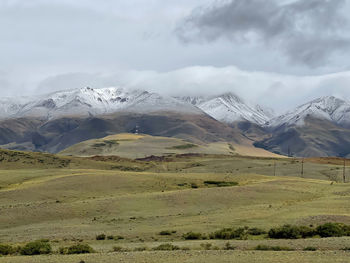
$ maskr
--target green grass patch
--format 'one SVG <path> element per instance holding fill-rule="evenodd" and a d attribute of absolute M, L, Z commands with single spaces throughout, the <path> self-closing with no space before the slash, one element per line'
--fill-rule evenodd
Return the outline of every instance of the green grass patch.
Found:
<path fill-rule="evenodd" d="M 232 182 L 224 181 L 214 181 L 208 180 L 210 181 L 204 181 L 204 184 L 208 186 L 223 187 L 237 186 L 239 184 L 236 182 L 230 181 Z"/>
<path fill-rule="evenodd" d="M 182 150 L 194 148 L 198 147 L 198 145 L 192 144 L 185 144 L 181 145 L 173 146 L 166 149 L 173 149 Z"/>

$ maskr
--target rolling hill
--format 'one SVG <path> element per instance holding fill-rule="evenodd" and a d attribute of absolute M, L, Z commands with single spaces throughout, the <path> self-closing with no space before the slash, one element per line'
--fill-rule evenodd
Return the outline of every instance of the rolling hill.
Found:
<path fill-rule="evenodd" d="M 163 156 L 177 154 L 187 154 L 191 153 L 202 154 L 233 155 L 246 155 L 272 157 L 281 157 L 277 155 L 261 149 L 257 149 L 251 145 L 238 145 L 234 143 L 224 142 L 218 142 L 195 144 L 189 142 L 181 139 L 165 137 L 153 136 L 142 134 L 123 134 L 112 135 L 99 139 L 94 139 L 82 142 L 67 148 L 59 153 L 61 155 L 84 156 L 84 157 L 97 155 L 102 156 L 107 156 L 114 155 L 129 158 L 142 158 L 153 155 L 156 156 Z"/>

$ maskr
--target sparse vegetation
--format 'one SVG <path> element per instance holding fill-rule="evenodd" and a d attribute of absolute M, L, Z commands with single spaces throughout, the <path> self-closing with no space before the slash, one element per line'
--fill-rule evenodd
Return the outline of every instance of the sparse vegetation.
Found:
<path fill-rule="evenodd" d="M 164 236 L 168 236 L 172 235 L 172 231 L 166 230 L 162 231 L 158 234 Z"/>
<path fill-rule="evenodd" d="M 12 246 L 5 244 L 0 244 L 0 256 L 3 255 L 9 255 L 14 253 L 15 252 L 15 248 L 12 247 Z"/>
<path fill-rule="evenodd" d="M 248 229 L 250 228 L 244 228 L 240 227 L 242 228 L 225 228 L 214 232 L 209 235 L 210 239 L 222 239 L 226 240 L 235 239 L 246 239 L 248 234 Z"/>
<path fill-rule="evenodd" d="M 194 148 L 198 147 L 198 145 L 192 144 L 182 144 L 184 145 L 179 145 L 168 148 L 171 149 L 176 149 L 181 150 Z"/>
<path fill-rule="evenodd" d="M 206 185 L 209 185 L 219 187 L 224 187 L 237 186 L 238 184 L 237 182 L 233 182 L 221 181 L 204 181 L 205 186 Z"/>
<path fill-rule="evenodd" d="M 165 243 L 167 244 L 162 244 L 154 248 L 153 249 L 153 250 L 164 251 L 169 251 L 180 250 L 180 247 L 177 246 L 169 243 Z"/>
<path fill-rule="evenodd" d="M 292 251 L 294 250 L 288 247 L 276 246 L 261 245 L 259 245 L 255 247 L 254 250 L 267 251 Z"/>
<path fill-rule="evenodd" d="M 206 239 L 206 236 L 200 233 L 190 232 L 183 234 L 183 238 L 186 240 L 199 240 Z"/>
<path fill-rule="evenodd" d="M 63 247 L 59 249 L 59 253 L 62 254 L 85 254 L 94 253 L 94 249 L 90 246 L 88 244 L 84 244 L 78 243 L 80 244 L 73 245 L 69 247 Z"/>
<path fill-rule="evenodd" d="M 316 247 L 312 247 L 310 246 L 303 249 L 305 251 L 317 251 L 317 248 Z"/>
<path fill-rule="evenodd" d="M 106 239 L 106 235 L 104 234 L 100 234 L 96 236 L 96 240 L 105 240 Z"/>
<path fill-rule="evenodd" d="M 34 255 L 49 254 L 52 252 L 52 248 L 49 242 L 45 241 L 36 241 L 28 243 L 20 249 L 20 254 L 23 255 Z"/>

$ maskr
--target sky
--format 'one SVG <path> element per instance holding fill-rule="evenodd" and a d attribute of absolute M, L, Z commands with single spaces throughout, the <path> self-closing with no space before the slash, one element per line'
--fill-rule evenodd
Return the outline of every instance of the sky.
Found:
<path fill-rule="evenodd" d="M 282 111 L 319 96 L 334 95 L 350 100 L 350 18 L 350 0 L 160 0 L 0 0 L 0 96 L 28 95 L 89 86 L 94 88 L 117 86 L 144 89 L 171 95 L 211 95 L 231 91 L 254 103 L 258 103 Z"/>

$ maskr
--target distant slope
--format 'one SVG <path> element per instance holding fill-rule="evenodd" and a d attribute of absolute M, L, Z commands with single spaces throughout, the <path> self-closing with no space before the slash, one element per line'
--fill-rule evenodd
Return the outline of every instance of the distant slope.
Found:
<path fill-rule="evenodd" d="M 227 142 L 217 142 L 197 144 L 190 143 L 187 141 L 175 138 L 162 137 L 140 134 L 128 134 L 124 133 L 108 136 L 104 138 L 85 141 L 72 146 L 59 153 L 59 154 L 64 155 L 81 156 L 86 157 L 98 155 L 104 156 L 113 155 L 128 158 L 141 158 L 153 155 L 158 156 L 162 156 L 172 154 L 178 154 L 197 153 L 202 154 L 243 155 L 267 157 L 280 157 L 262 149 L 256 148 L 250 144 L 238 144 Z"/>
<path fill-rule="evenodd" d="M 255 143 L 255 146 L 264 148 L 265 149 L 280 154 L 303 157 L 326 157 L 330 156 L 343 157 L 350 157 L 350 130 L 335 124 L 328 120 L 315 118 L 310 116 L 303 119 L 303 125 L 283 126 L 275 129 L 271 137 L 265 139 L 259 142 Z"/>
<path fill-rule="evenodd" d="M 68 148 L 59 153 L 63 155 L 83 156 L 106 155 L 115 155 L 128 158 L 141 158 L 152 155 L 159 156 L 170 154 L 201 153 L 208 154 L 223 154 L 227 155 L 235 153 L 230 149 L 229 144 L 224 142 L 211 143 L 207 144 L 195 144 L 176 138 L 160 137 L 156 136 L 129 134 L 125 133 L 113 135 L 100 139 L 95 139 L 82 142 Z"/>
<path fill-rule="evenodd" d="M 308 157 L 325 157 L 329 156 L 346 157 L 350 157 L 350 102 L 331 96 L 327 96 L 316 99 L 304 104 L 289 112 L 271 120 L 266 127 L 271 136 L 260 139 L 257 139 L 255 145 L 276 153 L 293 156 Z"/>
<path fill-rule="evenodd" d="M 142 133 L 156 136 L 173 137 L 183 139 L 193 143 L 229 141 L 239 143 L 245 139 L 238 130 L 232 128 L 225 124 L 221 123 L 205 114 L 186 114 L 171 112 L 163 112 L 142 114 L 130 112 L 124 112 L 101 116 L 84 118 L 72 117 L 58 118 L 47 121 L 41 119 L 25 118 L 0 121 L 0 147 L 15 150 L 44 151 L 56 153 L 72 145 L 86 140 L 100 138 L 118 133 L 133 132 L 136 128 Z"/>

